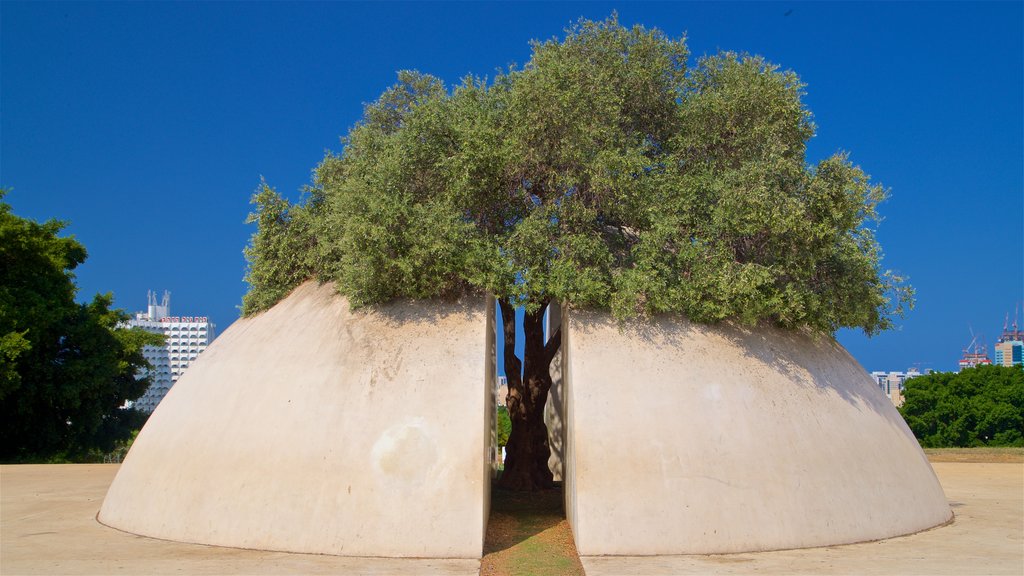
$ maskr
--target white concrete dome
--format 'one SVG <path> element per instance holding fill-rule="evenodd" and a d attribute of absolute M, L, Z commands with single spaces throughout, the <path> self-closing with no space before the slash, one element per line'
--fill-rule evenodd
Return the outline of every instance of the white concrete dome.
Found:
<path fill-rule="evenodd" d="M 644 555 L 725 553 L 822 546 L 876 540 L 920 531 L 950 521 L 952 513 L 930 464 L 901 416 L 863 368 L 831 338 L 769 328 L 745 329 L 728 325 L 706 326 L 664 317 L 621 327 L 606 314 L 582 311 L 566 314 L 563 326 L 567 347 L 565 390 L 567 443 L 565 468 L 567 511 L 580 555 Z"/>
<path fill-rule="evenodd" d="M 354 313 L 332 287 L 306 283 L 268 312 L 235 322 L 196 361 L 162 401 L 138 437 L 109 490 L 98 518 L 102 523 L 136 534 L 172 540 L 245 548 L 358 556 L 480 558 L 487 519 L 491 473 L 489 455 L 491 399 L 488 366 L 492 332 L 483 298 L 465 304 L 398 304 Z"/>
<path fill-rule="evenodd" d="M 180 541 L 247 548 L 360 556 L 477 558 L 481 556 L 489 502 L 494 339 L 493 308 L 481 299 L 468 304 L 402 303 L 354 313 L 332 287 L 307 283 L 266 313 L 236 322 L 206 351 L 170 391 L 139 436 L 110 489 L 99 516 L 102 523 L 137 534 Z M 564 476 L 567 513 L 580 555 L 708 554 L 822 546 L 881 539 L 920 531 L 949 521 L 953 515 L 929 463 L 897 411 L 855 360 L 830 338 L 766 328 L 711 327 L 665 318 L 621 326 L 604 313 L 571 310 L 563 319 Z"/>

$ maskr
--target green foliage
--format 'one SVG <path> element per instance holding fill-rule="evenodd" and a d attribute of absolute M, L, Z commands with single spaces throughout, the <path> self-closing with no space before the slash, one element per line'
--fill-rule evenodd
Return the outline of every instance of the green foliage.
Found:
<path fill-rule="evenodd" d="M 141 426 L 145 423 L 143 418 L 139 428 L 132 430 L 128 437 L 118 440 L 114 443 L 113 449 L 103 454 L 98 454 L 95 460 L 99 462 L 110 463 L 121 463 L 124 459 L 131 448 L 138 435 L 141 430 Z"/>
<path fill-rule="evenodd" d="M 315 216 L 321 205 L 318 195 L 310 197 L 305 205 L 292 206 L 264 181 L 250 200 L 257 210 L 248 217 L 247 223 L 257 223 L 257 230 L 244 253 L 249 264 L 245 280 L 250 284 L 250 290 L 243 298 L 243 314 L 248 315 L 271 306 L 284 297 L 301 282 L 316 276 L 319 262 L 319 249 L 316 235 L 313 229 Z"/>
<path fill-rule="evenodd" d="M 922 445 L 928 448 L 986 446 L 1024 446 L 1024 367 L 979 366 L 956 373 L 937 373 L 913 378 L 906 382 L 905 402 L 899 410 Z"/>
<path fill-rule="evenodd" d="M 508 413 L 508 409 L 504 406 L 498 406 L 496 414 L 496 442 L 498 446 L 505 446 L 507 443 L 511 432 L 512 424 Z"/>
<path fill-rule="evenodd" d="M 715 322 L 728 318 L 832 332 L 841 327 L 860 327 L 870 334 L 885 329 L 912 304 L 912 292 L 899 276 L 879 270 L 880 251 L 872 231 L 885 192 L 841 153 L 809 166 L 805 147 L 814 130 L 798 76 L 756 57 L 725 52 L 699 60 L 689 69 L 686 42 L 639 26 L 625 28 L 613 17 L 602 22 L 580 21 L 562 39 L 533 43 L 531 60 L 490 80 L 469 77 L 449 92 L 439 79 L 416 72 L 399 72 L 399 82 L 364 110 L 363 120 L 348 132 L 341 155 L 328 154 L 317 168 L 307 204 L 289 207 L 275 195 L 257 202 L 259 229 L 249 250 L 251 291 L 245 301 L 246 314 L 270 306 L 305 278 L 332 281 L 357 306 L 395 299 L 455 296 L 472 292 L 495 294 L 535 311 L 553 298 L 574 306 L 610 309 L 619 318 L 678 312 L 700 322 Z"/>
<path fill-rule="evenodd" d="M 162 343 L 162 337 L 139 330 L 120 327 L 128 318 L 123 311 L 111 309 L 112 296 L 99 294 L 88 304 L 76 304 L 73 269 L 87 258 L 85 248 L 73 238 L 57 236 L 65 224 L 52 220 L 40 224 L 14 215 L 9 204 L 0 201 L 0 460 L 73 459 L 95 449 L 109 450 L 117 440 L 127 436 L 140 420 L 135 411 L 118 409 L 127 401 L 142 396 L 150 381 L 135 376 L 139 370 L 148 366 L 141 352 L 144 345 Z"/>

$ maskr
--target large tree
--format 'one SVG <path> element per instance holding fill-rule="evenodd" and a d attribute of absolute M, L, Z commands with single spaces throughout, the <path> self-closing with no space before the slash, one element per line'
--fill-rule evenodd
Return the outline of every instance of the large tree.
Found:
<path fill-rule="evenodd" d="M 558 330 L 545 341 L 543 312 L 551 303 L 608 309 L 619 318 L 678 312 L 698 322 L 738 321 L 810 328 L 829 333 L 843 326 L 861 327 L 870 334 L 887 328 L 911 297 L 899 278 L 879 271 L 879 251 L 870 228 L 885 192 L 840 154 L 809 166 L 804 151 L 814 129 L 798 77 L 756 57 L 725 53 L 699 59 L 691 69 L 684 40 L 638 26 L 626 29 L 614 17 L 602 22 L 581 21 L 562 39 L 534 43 L 530 62 L 488 80 L 469 77 L 449 92 L 437 78 L 415 72 L 399 72 L 399 82 L 366 108 L 363 119 L 345 137 L 341 154 L 328 154 L 317 168 L 306 202 L 291 206 L 265 185 L 254 198 L 260 227 L 248 252 L 251 290 L 243 304 L 247 314 L 268 306 L 304 278 L 333 281 L 356 307 L 401 298 L 447 297 L 473 292 L 496 295 L 502 312 L 511 433 L 503 485 L 519 490 L 551 485 L 543 409 L 551 383 L 549 365 L 561 342 Z M 521 329 L 526 341 L 522 360 L 512 353 L 516 332 Z M 526 308 L 522 328 L 514 323 L 516 307 Z"/>
<path fill-rule="evenodd" d="M 905 402 L 899 409 L 923 447 L 1016 446 L 1024 446 L 1024 367 L 982 366 L 965 369 L 958 373 L 934 373 L 906 380 Z"/>
<path fill-rule="evenodd" d="M 141 416 L 134 411 L 119 409 L 127 400 L 134 400 L 147 390 L 149 379 L 137 376 L 140 370 L 149 367 L 142 354 L 143 345 L 161 343 L 160 337 L 137 329 L 122 328 L 128 315 L 111 308 L 111 295 L 97 295 L 89 304 L 76 303 L 73 269 L 86 259 L 86 250 L 75 238 L 58 236 L 65 224 L 55 220 L 39 223 L 13 215 L 0 189 L 0 460 L 13 461 L 84 457 L 91 452 L 110 450 L 116 441 L 130 436 L 132 428 L 140 425 Z"/>

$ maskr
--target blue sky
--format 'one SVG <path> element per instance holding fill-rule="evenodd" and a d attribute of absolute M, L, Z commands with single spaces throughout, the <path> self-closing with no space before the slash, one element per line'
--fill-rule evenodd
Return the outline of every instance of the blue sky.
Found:
<path fill-rule="evenodd" d="M 483 75 L 529 58 L 529 40 L 554 38 L 579 17 L 602 19 L 617 9 L 621 22 L 659 28 L 674 37 L 684 34 L 695 57 L 722 49 L 755 53 L 798 73 L 807 86 L 806 101 L 819 128 L 808 149 L 811 163 L 841 149 L 892 192 L 878 236 L 886 255 L 882 265 L 908 275 L 917 290 L 917 306 L 896 330 L 871 339 L 846 330 L 838 338 L 868 370 L 918 368 L 952 370 L 973 329 L 992 347 L 1006 314 L 1024 299 L 1024 78 L 1021 2 L 973 3 L 26 3 L 0 2 L 0 185 L 14 189 L 7 199 L 21 217 L 65 219 L 91 255 L 77 274 L 82 297 L 112 290 L 117 305 L 131 311 L 144 309 L 146 289 L 172 290 L 172 313 L 211 316 L 223 331 L 234 319 L 245 287 L 242 251 L 253 229 L 243 223 L 260 176 L 293 200 L 326 150 L 340 150 L 339 138 L 360 118 L 362 107 L 394 82 L 397 69 L 419 69 L 454 83 L 468 73 Z"/>

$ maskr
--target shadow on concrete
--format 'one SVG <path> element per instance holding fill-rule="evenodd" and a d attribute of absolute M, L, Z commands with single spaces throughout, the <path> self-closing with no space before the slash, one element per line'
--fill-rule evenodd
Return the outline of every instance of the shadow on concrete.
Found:
<path fill-rule="evenodd" d="M 455 317 L 465 321 L 471 321 L 483 317 L 487 300 L 484 296 L 472 294 L 456 298 L 439 298 L 423 300 L 401 299 L 386 303 L 362 307 L 352 310 L 353 314 L 373 316 L 386 325 L 395 326 L 414 324 L 432 325 L 444 318 Z"/>
<path fill-rule="evenodd" d="M 783 376 L 796 387 L 812 387 L 822 392 L 834 394 L 850 404 L 857 410 L 869 410 L 880 414 L 895 425 L 901 422 L 889 399 L 879 391 L 870 377 L 849 354 L 832 336 L 807 329 L 785 329 L 763 322 L 755 326 L 744 325 L 734 321 L 727 321 L 706 325 L 690 321 L 682 315 L 664 314 L 641 320 L 615 321 L 610 314 L 581 309 L 576 315 L 586 320 L 575 325 L 574 330 L 583 332 L 615 329 L 649 349 L 699 347 L 717 340 L 727 342 L 744 351 L 745 355 Z M 723 365 L 722 370 L 736 370 L 737 366 Z"/>

